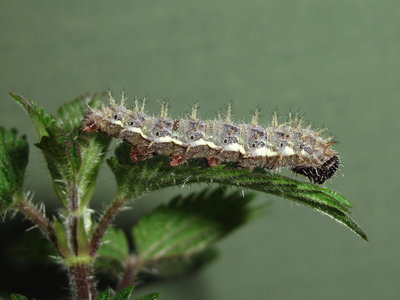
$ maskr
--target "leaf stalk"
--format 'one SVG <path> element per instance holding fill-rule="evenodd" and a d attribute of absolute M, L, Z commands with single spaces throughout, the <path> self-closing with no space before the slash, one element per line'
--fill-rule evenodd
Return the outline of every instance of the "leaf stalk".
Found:
<path fill-rule="evenodd" d="M 111 224 L 114 219 L 121 209 L 126 203 L 128 200 L 125 196 L 117 195 L 110 205 L 106 209 L 103 214 L 94 230 L 89 243 L 89 255 L 93 257 L 95 256 L 100 245 L 102 239 L 108 228 Z"/>

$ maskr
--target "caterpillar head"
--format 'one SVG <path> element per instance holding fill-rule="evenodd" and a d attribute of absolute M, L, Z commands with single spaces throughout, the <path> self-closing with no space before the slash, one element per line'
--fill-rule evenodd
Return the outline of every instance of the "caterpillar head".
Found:
<path fill-rule="evenodd" d="M 82 129 L 83 132 L 95 132 L 99 130 L 101 130 L 102 119 L 102 115 L 101 111 L 90 109 L 86 114 L 85 118 L 83 122 Z"/>

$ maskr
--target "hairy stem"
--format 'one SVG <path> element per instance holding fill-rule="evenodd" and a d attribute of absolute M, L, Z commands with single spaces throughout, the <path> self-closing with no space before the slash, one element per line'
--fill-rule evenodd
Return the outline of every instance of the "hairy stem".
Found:
<path fill-rule="evenodd" d="M 117 290 L 118 291 L 132 284 L 134 280 L 135 280 L 140 268 L 138 261 L 133 259 L 130 256 L 126 262 L 125 261 L 125 266 L 123 275 L 118 285 Z"/>
<path fill-rule="evenodd" d="M 70 218 L 71 218 L 69 223 L 70 229 L 70 242 L 72 246 L 72 248 L 76 256 L 78 253 L 78 248 L 79 246 L 77 240 L 77 224 L 78 220 L 76 214 L 76 213 L 78 209 L 78 194 L 77 187 L 78 186 L 74 185 L 71 188 L 71 193 L 69 209 L 72 214 Z"/>
<path fill-rule="evenodd" d="M 127 200 L 125 197 L 119 197 L 117 196 L 111 204 L 107 208 L 103 214 L 92 235 L 89 246 L 89 256 L 94 257 L 100 245 L 102 239 L 108 228 L 120 210 L 125 204 Z"/>
<path fill-rule="evenodd" d="M 53 225 L 41 211 L 39 211 L 35 205 L 27 199 L 24 198 L 18 201 L 17 208 L 23 215 L 33 223 L 38 226 L 42 233 L 49 239 L 60 256 L 63 257 L 63 256 L 59 249 L 58 244 L 57 237 Z"/>
<path fill-rule="evenodd" d="M 72 289 L 74 299 L 79 300 L 92 300 L 96 298 L 96 294 L 93 271 L 93 266 L 90 264 L 77 263 L 69 266 L 70 281 L 70 285 Z"/>
<path fill-rule="evenodd" d="M 83 213 L 80 208 L 80 202 L 78 188 L 77 184 L 72 184 L 70 191 L 69 205 L 68 208 L 69 215 L 67 219 L 69 230 L 69 242 L 74 254 L 67 265 L 69 269 L 69 275 L 70 285 L 75 300 L 91 300 L 96 298 L 96 287 L 94 277 L 93 262 L 83 250 L 82 254 L 80 249 L 84 249 L 84 244 L 86 244 L 88 240 L 79 239 L 78 232 L 78 223 Z"/>

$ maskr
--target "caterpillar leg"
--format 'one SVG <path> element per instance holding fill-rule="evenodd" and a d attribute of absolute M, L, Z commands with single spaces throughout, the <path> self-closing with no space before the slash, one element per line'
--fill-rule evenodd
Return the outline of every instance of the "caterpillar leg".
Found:
<path fill-rule="evenodd" d="M 205 159 L 207 159 L 207 164 L 208 162 L 209 167 L 215 167 L 219 165 L 221 161 L 220 160 L 219 158 L 215 157 L 210 157 Z"/>
<path fill-rule="evenodd" d="M 178 166 L 184 163 L 187 159 L 184 154 L 174 154 L 170 156 L 170 166 L 174 166 L 172 167 Z"/>
<path fill-rule="evenodd" d="M 148 159 L 152 157 L 153 155 L 151 151 L 150 153 L 146 147 L 144 147 L 132 146 L 130 154 L 130 157 L 133 162 L 136 162 Z"/>

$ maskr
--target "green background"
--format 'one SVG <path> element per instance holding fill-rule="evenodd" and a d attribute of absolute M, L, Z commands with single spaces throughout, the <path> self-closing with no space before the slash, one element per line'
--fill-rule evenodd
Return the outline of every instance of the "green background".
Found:
<path fill-rule="evenodd" d="M 0 126 L 19 128 L 33 145 L 36 137 L 28 117 L 9 99 L 8 92 L 12 91 L 33 99 L 53 113 L 61 103 L 85 92 L 111 90 L 118 94 L 124 89 L 129 97 L 146 95 L 151 100 L 148 111 L 157 111 L 160 100 L 169 99 L 171 114 L 178 116 L 189 110 L 194 100 L 200 100 L 202 117 L 211 118 L 232 99 L 235 103 L 236 119 L 248 121 L 251 111 L 260 106 L 263 110 L 263 122 L 268 123 L 275 108 L 284 116 L 290 111 L 301 111 L 315 127 L 327 127 L 340 143 L 336 146 L 343 163 L 342 172 L 327 184 L 349 198 L 354 207 L 354 217 L 369 235 L 370 243 L 366 243 L 341 226 L 309 209 L 295 205 L 286 200 L 259 194 L 259 200 L 275 199 L 269 214 L 247 225 L 222 241 L 218 246 L 222 253 L 220 259 L 197 273 L 176 280 L 155 283 L 139 291 L 161 291 L 163 300 L 204 299 L 400 299 L 399 176 L 400 144 L 399 140 L 400 46 L 400 1 L 341 0 L 335 1 L 264 0 L 140 1 L 2 1 L 0 6 Z M 43 158 L 32 145 L 26 187 L 36 192 L 35 200 L 48 202 L 51 207 L 57 207 Z M 196 186 L 154 194 L 135 202 L 133 211 L 125 211 L 117 221 L 124 226 L 130 226 L 140 213 L 178 193 L 192 191 Z M 103 207 L 115 190 L 115 181 L 105 165 L 100 175 L 95 207 Z M 18 278 L 20 289 L 14 287 L 13 292 L 21 292 L 30 279 L 21 274 Z M 15 253 L 9 252 L 0 261 L 14 259 Z M 0 282 L 0 290 L 9 292 L 9 288 Z M 67 283 L 63 282 L 61 293 L 67 293 Z"/>

